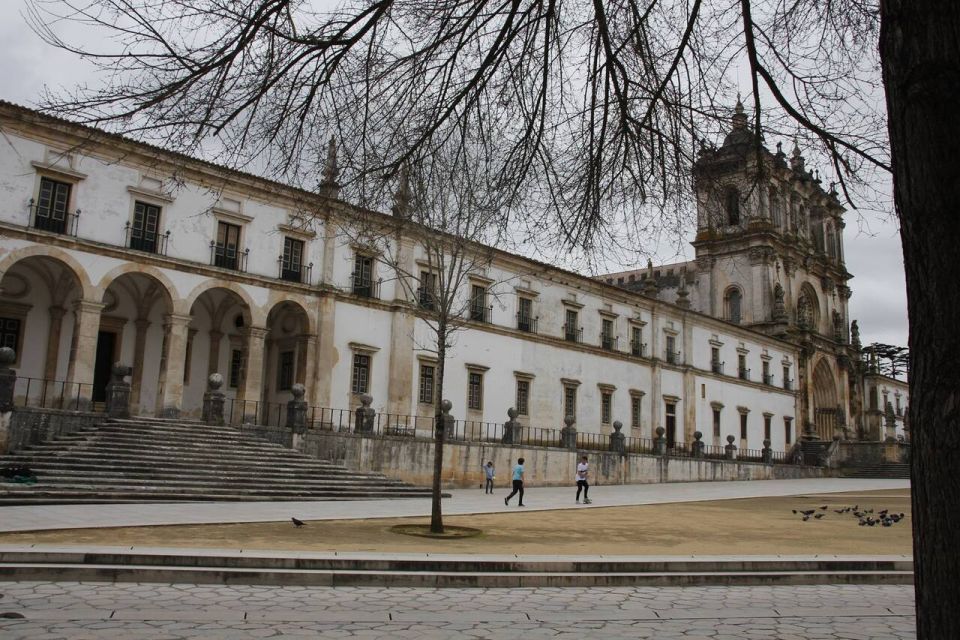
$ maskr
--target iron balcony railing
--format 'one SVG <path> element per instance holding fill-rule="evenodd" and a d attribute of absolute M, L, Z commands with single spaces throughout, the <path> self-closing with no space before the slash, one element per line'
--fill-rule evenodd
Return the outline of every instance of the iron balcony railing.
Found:
<path fill-rule="evenodd" d="M 516 313 L 517 329 L 524 332 L 537 333 L 538 329 L 538 317 L 532 317 L 520 313 Z"/>
<path fill-rule="evenodd" d="M 783 383 L 783 387 L 784 389 L 789 391 L 793 390 L 793 380 L 788 378 L 784 378 Z"/>
<path fill-rule="evenodd" d="M 220 244 L 212 240 L 210 242 L 210 264 L 214 266 L 240 272 L 246 272 L 248 259 L 250 251 L 249 248 L 241 251 L 238 246 Z"/>
<path fill-rule="evenodd" d="M 364 298 L 379 299 L 382 279 L 375 281 L 368 277 L 359 276 L 354 273 L 351 276 L 352 290 L 353 294 Z"/>
<path fill-rule="evenodd" d="M 750 381 L 750 368 L 738 367 L 738 377 L 743 380 Z"/>
<path fill-rule="evenodd" d="M 631 340 L 631 355 L 641 357 L 645 355 L 647 344 L 635 340 Z"/>
<path fill-rule="evenodd" d="M 29 210 L 33 228 L 41 230 L 76 237 L 81 210 L 79 209 L 72 213 L 66 210 L 61 210 L 54 207 L 41 207 L 31 198 L 29 202 Z"/>
<path fill-rule="evenodd" d="M 425 287 L 419 287 L 417 290 L 417 298 L 418 306 L 422 309 L 432 311 L 436 309 L 436 297 L 434 292 L 431 288 Z"/>
<path fill-rule="evenodd" d="M 127 220 L 124 227 L 124 246 L 130 249 L 159 255 L 166 256 L 170 237 L 172 231 L 168 230 L 162 234 L 157 232 L 135 227 Z"/>
<path fill-rule="evenodd" d="M 306 265 L 291 261 L 290 259 L 280 255 L 278 259 L 278 279 L 290 282 L 309 284 L 312 282 L 312 274 L 313 264 L 312 262 Z"/>
<path fill-rule="evenodd" d="M 578 328 L 568 324 L 564 324 L 564 339 L 569 342 L 582 343 L 583 335 L 583 327 Z"/>
<path fill-rule="evenodd" d="M 724 368 L 725 362 L 717 361 L 711 361 L 711 369 L 714 374 L 722 375 L 724 372 Z"/>
<path fill-rule="evenodd" d="M 680 351 L 673 351 L 667 350 L 665 353 L 665 358 L 667 363 L 672 364 L 678 364 L 680 360 Z"/>
<path fill-rule="evenodd" d="M 602 349 L 610 351 L 618 351 L 618 336 L 614 336 L 604 333 L 600 333 L 600 345 Z"/>
<path fill-rule="evenodd" d="M 57 380 L 23 377 L 18 376 L 14 384 L 13 402 L 14 406 L 79 411 L 85 411 L 92 409 L 93 385 L 89 383 L 80 383 Z"/>
<path fill-rule="evenodd" d="M 764 374 L 763 377 L 763 384 L 764 384 L 768 386 L 772 386 L 773 384 L 773 375 L 771 374 Z"/>
<path fill-rule="evenodd" d="M 492 323 L 492 307 L 487 307 L 471 304 L 469 311 L 469 319 L 476 322 L 487 323 Z"/>

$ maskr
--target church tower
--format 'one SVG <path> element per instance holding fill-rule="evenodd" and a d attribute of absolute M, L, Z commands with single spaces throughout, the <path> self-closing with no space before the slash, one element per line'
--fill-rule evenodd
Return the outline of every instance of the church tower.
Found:
<path fill-rule="evenodd" d="M 699 311 L 785 339 L 801 346 L 802 358 L 795 376 L 805 415 L 797 421 L 804 425 L 807 437 L 828 440 L 860 421 L 851 409 L 851 380 L 856 379 L 849 335 L 848 301 L 851 293 L 848 282 L 852 276 L 844 266 L 842 234 L 844 209 L 832 184 L 828 192 L 822 188 L 818 175 L 809 172 L 796 142 L 788 159 L 778 143 L 776 153 L 769 152 L 751 129 L 742 103 L 738 101 L 731 119 L 731 129 L 719 148 L 702 148 L 695 166 L 698 231 L 693 243 L 696 253 L 696 298 Z"/>

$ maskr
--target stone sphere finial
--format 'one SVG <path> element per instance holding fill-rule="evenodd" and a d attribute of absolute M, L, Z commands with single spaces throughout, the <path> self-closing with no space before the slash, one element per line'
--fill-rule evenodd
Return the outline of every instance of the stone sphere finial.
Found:
<path fill-rule="evenodd" d="M 361 403 L 364 408 L 368 408 L 372 404 L 373 398 L 369 394 L 364 394 L 359 397 Z"/>
<path fill-rule="evenodd" d="M 295 383 L 297 384 L 292 385 L 291 390 L 294 400 L 298 401 L 302 401 L 305 395 L 306 391 L 305 386 L 299 383 Z"/>
<path fill-rule="evenodd" d="M 732 435 L 728 435 L 726 438 L 727 442 L 731 445 L 734 443 L 735 439 L 736 438 Z"/>
<path fill-rule="evenodd" d="M 772 442 L 768 439 L 764 439 L 763 442 L 764 448 L 769 448 L 771 443 Z"/>
<path fill-rule="evenodd" d="M 13 348 L 7 347 L 2 347 L 0 350 L 0 367 L 8 367 L 14 363 L 16 359 L 16 353 Z"/>
<path fill-rule="evenodd" d="M 613 425 L 613 429 L 618 433 L 622 430 L 623 425 L 621 421 L 614 421 Z"/>
<path fill-rule="evenodd" d="M 662 438 L 665 434 L 665 428 L 661 426 L 658 426 L 655 430 L 655 432 L 658 437 L 658 438 Z"/>
<path fill-rule="evenodd" d="M 695 431 L 693 435 L 696 441 L 700 441 L 701 440 L 703 436 L 702 432 L 698 431 Z"/>
<path fill-rule="evenodd" d="M 453 405 L 451 401 L 444 399 L 441 404 L 441 410 L 444 415 L 448 415 L 451 410 Z"/>
<path fill-rule="evenodd" d="M 218 391 L 222 386 L 224 382 L 223 376 L 219 373 L 213 373 L 208 376 L 208 389 L 211 391 Z"/>
<path fill-rule="evenodd" d="M 575 418 L 571 415 L 567 415 L 564 419 L 564 423 L 567 427 L 571 427 L 575 422 Z"/>
<path fill-rule="evenodd" d="M 116 378 L 121 380 L 125 377 L 132 374 L 132 367 L 125 365 L 120 362 L 117 362 L 112 365 L 111 372 L 112 376 Z"/>
<path fill-rule="evenodd" d="M 511 407 L 507 410 L 507 414 L 511 421 L 517 418 L 518 414 L 518 412 L 515 408 Z"/>

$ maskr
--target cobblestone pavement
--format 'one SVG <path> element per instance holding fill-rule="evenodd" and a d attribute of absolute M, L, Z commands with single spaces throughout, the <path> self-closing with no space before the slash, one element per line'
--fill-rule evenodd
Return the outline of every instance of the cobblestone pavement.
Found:
<path fill-rule="evenodd" d="M 0 636 L 6 640 L 221 638 L 225 639 L 317 637 L 328 638 L 472 639 L 485 638 L 561 639 L 606 638 L 677 638 L 809 640 L 915 638 L 912 586 L 795 586 L 761 587 L 458 589 L 268 587 L 250 586 L 23 582 L 0 582 L 0 612 L 23 613 L 25 619 L 0 619 Z"/>

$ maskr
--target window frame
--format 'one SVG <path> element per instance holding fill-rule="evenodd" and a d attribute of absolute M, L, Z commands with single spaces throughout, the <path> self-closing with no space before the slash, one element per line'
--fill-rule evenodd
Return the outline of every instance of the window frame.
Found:
<path fill-rule="evenodd" d="M 372 355 L 369 353 L 365 353 L 354 351 L 352 359 L 351 380 L 351 394 L 358 395 L 368 394 L 370 389 L 370 382 L 372 366 Z"/>
<path fill-rule="evenodd" d="M 290 391 L 295 383 L 296 367 L 296 352 L 292 349 L 286 349 L 278 352 L 277 365 L 277 391 Z"/>
<path fill-rule="evenodd" d="M 517 378 L 515 388 L 515 406 L 518 416 L 529 416 L 529 402 L 531 383 L 530 378 Z"/>
<path fill-rule="evenodd" d="M 306 252 L 306 242 L 302 238 L 298 238 L 288 235 L 284 236 L 283 252 L 281 256 L 280 279 L 291 282 L 303 283 L 303 274 Z M 294 256 L 296 247 L 299 251 L 299 256 Z"/>
<path fill-rule="evenodd" d="M 426 405 L 435 405 L 436 397 L 436 364 L 432 362 L 428 362 L 420 361 L 419 366 L 418 397 L 418 403 Z"/>
<path fill-rule="evenodd" d="M 474 369 L 468 370 L 467 389 L 467 411 L 483 411 L 483 386 L 484 372 Z"/>

